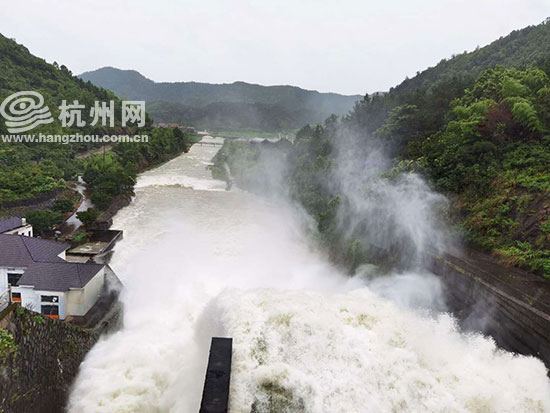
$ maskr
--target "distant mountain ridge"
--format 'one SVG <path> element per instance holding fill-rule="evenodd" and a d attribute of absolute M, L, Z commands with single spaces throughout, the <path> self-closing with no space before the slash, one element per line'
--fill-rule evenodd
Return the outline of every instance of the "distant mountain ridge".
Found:
<path fill-rule="evenodd" d="M 347 96 L 334 93 L 324 93 L 303 89 L 293 86 L 263 86 L 239 81 L 229 84 L 215 84 L 192 82 L 155 82 L 133 70 L 122 70 L 111 67 L 106 67 L 81 74 L 80 78 L 93 84 L 110 90 L 119 96 L 134 100 L 144 100 L 149 104 L 148 110 L 158 122 L 173 122 L 213 127 L 228 127 L 233 129 L 250 128 L 270 130 L 299 128 L 306 123 L 319 123 L 332 114 L 345 115 L 362 96 L 358 95 Z"/>

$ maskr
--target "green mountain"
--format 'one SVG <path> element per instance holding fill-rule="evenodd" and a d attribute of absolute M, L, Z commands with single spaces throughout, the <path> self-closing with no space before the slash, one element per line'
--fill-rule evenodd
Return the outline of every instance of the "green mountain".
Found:
<path fill-rule="evenodd" d="M 106 208 L 115 196 L 131 193 L 136 173 L 139 169 L 165 160 L 189 148 L 189 137 L 177 128 L 152 128 L 152 121 L 148 116 L 144 128 L 132 126 L 121 127 L 121 100 L 108 90 L 96 86 L 73 75 L 67 67 L 55 63 L 51 64 L 33 55 L 23 46 L 0 34 L 0 103 L 14 92 L 33 91 L 41 93 L 53 117 L 53 122 L 35 127 L 29 134 L 60 135 L 133 135 L 140 134 L 149 136 L 149 143 L 118 143 L 109 145 L 113 152 L 104 157 L 91 156 L 81 159 L 76 155 L 101 145 L 98 143 L 10 142 L 0 139 L 0 216 L 9 213 L 22 214 L 20 210 L 12 211 L 8 208 L 29 207 L 44 209 L 44 202 L 52 204 L 54 197 L 66 194 L 66 183 L 81 174 L 90 186 L 93 202 L 97 207 Z M 115 127 L 91 126 L 90 110 L 96 101 L 104 102 L 115 100 Z M 58 118 L 60 111 L 59 107 L 64 99 L 71 103 L 76 100 L 85 106 L 81 113 L 85 127 L 63 127 Z M 5 136 L 8 132 L 4 119 L 0 116 L 0 134 Z M 60 214 L 49 214 L 48 225 L 58 220 Z M 52 211 L 39 211 L 45 214 Z"/>
<path fill-rule="evenodd" d="M 392 109 L 400 105 L 414 104 L 430 113 L 421 119 L 420 128 L 429 134 L 443 126 L 445 113 L 450 102 L 463 94 L 465 89 L 473 86 L 477 78 L 483 70 L 498 65 L 523 69 L 531 67 L 550 68 L 550 18 L 541 24 L 514 31 L 508 35 L 472 52 L 465 52 L 450 59 L 442 59 L 440 63 L 419 73 L 413 78 L 405 80 L 385 94 L 367 95 L 351 114 L 368 132 L 373 132 L 380 127 Z"/>
<path fill-rule="evenodd" d="M 66 145 L 59 143 L 24 143 L 17 144 L 0 141 L 0 206 L 6 203 L 21 201 L 45 192 L 56 191 L 65 188 L 65 181 L 72 178 L 78 169 L 76 154 L 86 150 L 94 145 L 85 143 Z M 59 114 L 58 107 L 63 99 L 69 102 L 77 100 L 88 107 L 93 106 L 93 102 L 115 99 L 119 105 L 118 99 L 109 91 L 99 88 L 72 75 L 66 67 L 47 63 L 42 59 L 32 55 L 26 48 L 12 40 L 0 35 L 0 102 L 13 93 L 23 91 L 35 91 L 41 93 L 55 120 Z M 101 128 L 87 126 L 81 129 L 63 128 L 60 122 L 56 120 L 49 124 L 39 126 L 32 131 L 33 134 L 68 134 L 76 132 L 83 134 L 94 134 L 104 132 Z M 8 134 L 4 119 L 0 117 L 0 134 Z"/>
<path fill-rule="evenodd" d="M 94 101 L 118 100 L 112 93 L 76 77 L 63 65 L 59 66 L 57 63 L 49 64 L 44 60 L 31 54 L 28 49 L 12 40 L 0 35 L 0 99 L 2 100 L 13 93 L 21 91 L 36 91 L 43 95 L 46 103 L 50 109 L 55 119 L 59 114 L 58 106 L 64 98 L 69 102 L 76 100 L 88 106 L 93 106 Z M 60 123 L 56 122 L 46 126 L 42 126 L 38 132 L 48 133 L 55 133 L 60 132 Z M 0 122 L 0 132 L 5 133 L 3 118 Z M 91 133 L 95 131 L 89 128 L 86 131 Z"/>
<path fill-rule="evenodd" d="M 452 202 L 453 222 L 471 246 L 494 253 L 507 263 L 525 267 L 550 279 L 550 18 L 541 24 L 518 30 L 480 49 L 445 60 L 397 86 L 384 95 L 366 96 L 342 122 L 364 139 L 377 138 L 391 148 L 396 159 L 396 172 L 412 170 L 423 174 L 434 187 L 448 195 Z"/>
<path fill-rule="evenodd" d="M 83 73 L 80 77 L 84 80 L 113 91 L 119 96 L 134 100 L 145 100 L 148 104 L 148 110 L 157 122 L 172 122 L 203 127 L 229 129 L 253 129 L 271 131 L 292 129 L 300 127 L 307 123 L 319 123 L 332 114 L 342 115 L 348 112 L 361 95 L 347 96 L 331 93 L 322 93 L 291 86 L 264 86 L 239 82 L 228 84 L 210 84 L 193 82 L 157 83 L 132 70 L 120 70 L 109 66 L 94 71 Z"/>
<path fill-rule="evenodd" d="M 369 231 L 369 216 L 357 225 L 346 227 L 346 218 L 354 216 L 349 211 L 350 198 L 340 185 L 334 184 L 334 172 L 339 162 L 345 162 L 348 169 L 352 161 L 340 158 L 353 140 L 353 157 L 367 158 L 371 149 L 385 147 L 395 160 L 377 182 L 398 182 L 402 172 L 415 172 L 422 175 L 432 187 L 448 196 L 452 209 L 443 217 L 471 247 L 492 253 L 508 264 L 523 267 L 550 279 L 550 20 L 542 24 L 514 32 L 481 49 L 446 60 L 391 89 L 388 93 L 368 96 L 361 100 L 348 115 L 340 119 L 331 116 L 322 126 L 306 126 L 297 133 L 294 143 L 282 147 L 266 144 L 239 149 L 245 142 L 227 142 L 215 161 L 215 171 L 224 174 L 223 162 L 229 163 L 237 183 L 255 182 L 261 170 L 252 160 L 259 162 L 266 158 L 260 151 L 281 151 L 290 162 L 286 183 L 294 196 L 315 219 L 321 242 L 338 262 L 353 267 L 388 254 L 391 263 L 401 251 L 403 239 L 395 240 L 395 245 L 382 251 L 372 246 L 373 232 Z M 393 237 L 378 225 L 374 237 L 381 233 L 387 240 Z M 365 196 L 377 196 L 366 188 Z"/>

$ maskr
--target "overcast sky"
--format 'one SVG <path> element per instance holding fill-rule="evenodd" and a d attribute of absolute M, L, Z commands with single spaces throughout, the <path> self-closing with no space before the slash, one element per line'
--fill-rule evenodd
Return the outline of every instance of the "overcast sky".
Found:
<path fill-rule="evenodd" d="M 77 0 L 3 0 L 0 13 L 2 34 L 24 44 L 33 54 L 65 65 L 76 74 L 106 66 L 137 70 L 150 79 L 157 81 L 196 81 L 214 83 L 225 83 L 239 80 L 267 85 L 288 84 L 316 90 L 355 94 L 385 90 L 420 71 L 455 53 L 485 45 L 515 29 L 539 23 L 550 15 L 550 0 L 329 0 Z"/>

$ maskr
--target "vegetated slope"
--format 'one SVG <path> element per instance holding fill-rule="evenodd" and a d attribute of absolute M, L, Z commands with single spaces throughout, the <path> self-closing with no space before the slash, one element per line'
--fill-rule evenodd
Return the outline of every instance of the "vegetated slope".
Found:
<path fill-rule="evenodd" d="M 419 73 L 415 77 L 405 80 L 387 93 L 368 96 L 356 107 L 354 116 L 369 132 L 373 132 L 379 128 L 390 111 L 397 106 L 407 104 L 414 104 L 428 112 L 424 115 L 419 115 L 414 120 L 420 122 L 418 131 L 424 134 L 433 132 L 442 126 L 448 105 L 454 98 L 460 97 L 465 89 L 472 86 L 481 72 L 487 68 L 499 65 L 523 69 L 535 66 L 548 69 L 550 62 L 550 26 L 548 18 L 544 23 L 514 31 L 508 35 L 472 52 L 465 52 L 450 59 L 442 59 L 440 63 Z"/>
<path fill-rule="evenodd" d="M 26 48 L 12 40 L 0 35 L 0 102 L 16 91 L 35 91 L 41 93 L 54 119 L 52 123 L 36 127 L 28 134 L 63 135 L 74 134 L 102 136 L 106 134 L 146 135 L 150 138 L 148 143 L 119 143 L 112 145 L 114 151 L 106 156 L 91 156 L 84 160 L 75 158 L 78 152 L 100 145 L 99 143 L 17 143 L 0 141 L 0 215 L 4 214 L 6 208 L 16 205 L 26 205 L 38 196 L 53 193 L 66 187 L 66 182 L 81 173 L 91 186 L 92 200 L 97 207 L 106 208 L 113 198 L 132 191 L 137 171 L 142 167 L 160 162 L 189 149 L 190 137 L 179 129 L 152 127 L 152 121 L 148 116 L 144 128 L 132 126 L 121 127 L 121 101 L 111 92 L 96 86 L 73 75 L 66 67 L 47 63 L 42 59 L 32 55 Z M 75 99 L 86 107 L 82 111 L 82 118 L 87 124 L 83 127 L 63 127 L 58 118 L 62 100 L 72 103 Z M 115 124 L 114 128 L 101 126 L 101 122 L 91 127 L 90 111 L 96 101 L 105 102 L 115 100 Z M 54 214 L 49 211 L 41 211 L 39 226 L 47 227 L 59 220 L 61 214 Z M 8 134 L 4 119 L 0 119 L 0 134 Z"/>
<path fill-rule="evenodd" d="M 309 119 L 314 123 L 320 117 L 316 112 L 305 109 L 293 111 L 283 106 L 259 103 L 243 103 L 227 102 L 211 103 L 203 107 L 193 107 L 182 104 L 163 101 L 153 102 L 147 106 L 148 111 L 154 115 L 156 119 L 161 119 L 166 123 L 191 124 L 200 128 L 212 128 L 226 130 L 237 130 L 248 129 L 260 131 L 282 131 L 294 129 L 304 124 L 304 119 Z M 195 119 L 191 122 L 185 121 L 189 119 Z"/>
<path fill-rule="evenodd" d="M 81 78 L 113 91 L 118 95 L 129 99 L 144 100 L 150 104 L 148 109 L 159 122 L 173 122 L 218 128 L 241 129 L 277 130 L 301 127 L 304 123 L 319 123 L 332 114 L 342 115 L 348 112 L 356 101 L 360 99 L 359 95 L 350 96 L 306 90 L 291 86 L 264 86 L 239 82 L 228 84 L 210 84 L 193 82 L 155 83 L 135 71 L 106 67 L 94 71 L 83 73 Z"/>
<path fill-rule="evenodd" d="M 543 23 L 513 32 L 483 48 L 457 56 L 423 72 L 393 89 L 385 96 L 365 97 L 346 118 L 346 123 L 362 134 L 373 134 L 392 146 L 396 158 L 403 160 L 400 168 L 420 171 L 429 178 L 433 185 L 450 196 L 466 238 L 475 246 L 498 254 L 510 263 L 523 266 L 550 277 L 550 80 L 550 19 Z"/>
<path fill-rule="evenodd" d="M 480 50 L 457 58 L 456 62 L 444 63 L 409 80 L 382 96 L 367 97 L 357 104 L 350 114 L 341 119 L 329 118 L 324 125 L 313 128 L 307 126 L 300 130 L 288 153 L 290 162 L 287 183 L 295 197 L 315 219 L 322 242 L 335 252 L 335 258 L 354 268 L 375 252 L 370 248 L 371 234 L 365 234 L 360 225 L 358 232 L 343 231 L 340 226 L 349 200 L 340 186 L 330 185 L 339 161 L 338 153 L 344 139 L 356 137 L 356 152 L 368 157 L 370 148 L 386 147 L 395 159 L 394 168 L 379 177 L 398 182 L 401 172 L 415 171 L 423 175 L 434 188 L 446 194 L 451 200 L 453 213 L 450 218 L 469 243 L 476 248 L 495 253 L 508 263 L 524 267 L 550 279 L 550 21 L 540 25 L 515 32 Z M 229 148 L 223 153 L 230 157 L 237 150 Z M 247 163 L 262 157 L 246 156 Z M 521 69 L 506 67 L 502 64 L 517 66 Z M 365 215 L 366 227 L 371 217 Z M 229 165 L 240 164 L 229 159 Z M 376 196 L 371 191 L 365 197 Z"/>
<path fill-rule="evenodd" d="M 548 18 L 544 23 L 513 32 L 481 49 L 455 57 L 423 72 L 393 89 L 385 96 L 365 97 L 344 121 L 359 134 L 373 134 L 392 146 L 394 157 L 401 159 L 400 170 L 412 169 L 422 172 L 436 188 L 448 194 L 466 237 L 473 245 L 498 254 L 510 263 L 525 267 L 550 277 L 550 46 L 550 22 Z"/>
<path fill-rule="evenodd" d="M 10 39 L 0 35 L 0 101 L 15 92 L 26 91 L 35 91 L 41 93 L 54 118 L 58 118 L 59 112 L 58 106 L 64 98 L 69 102 L 77 100 L 89 107 L 96 101 L 118 100 L 111 92 L 97 87 L 76 77 L 64 66 L 48 64 L 44 60 L 34 56 L 23 46 Z M 65 183 L 62 179 L 69 179 L 76 173 L 77 165 L 75 158 L 76 152 L 88 149 L 92 144 L 73 144 L 67 145 L 51 143 L 35 144 L 29 143 L 13 144 L 0 141 L 0 203 L 18 201 L 41 193 L 64 187 Z M 37 127 L 32 133 L 56 134 L 77 132 L 91 134 L 104 132 L 100 127 L 87 127 L 80 129 L 62 128 L 61 122 L 55 122 Z M 8 134 L 3 117 L 0 121 L 0 134 Z"/>
<path fill-rule="evenodd" d="M 93 106 L 94 101 L 118 100 L 115 95 L 108 91 L 76 77 L 63 65 L 59 66 L 57 63 L 49 64 L 44 60 L 33 55 L 22 45 L 18 44 L 13 40 L 0 35 L 0 99 L 2 100 L 13 93 L 21 91 L 37 91 L 43 95 L 48 106 L 54 117 L 59 115 L 58 106 L 64 98 L 69 102 L 76 100 L 88 106 Z M 57 122 L 43 127 L 51 133 L 59 129 L 60 125 Z M 0 124 L 0 132 L 6 133 L 3 118 Z M 89 127 L 87 132 L 94 132 Z"/>
<path fill-rule="evenodd" d="M 486 68 L 501 65 L 509 67 L 526 68 L 536 65 L 550 55 L 550 27 L 547 23 L 513 31 L 509 35 L 501 37 L 488 45 L 471 52 L 466 52 L 456 55 L 450 59 L 444 59 L 436 66 L 425 70 L 412 79 L 406 80 L 394 89 L 401 93 L 411 92 L 414 88 L 430 86 L 442 78 L 466 74 L 475 78 Z"/>

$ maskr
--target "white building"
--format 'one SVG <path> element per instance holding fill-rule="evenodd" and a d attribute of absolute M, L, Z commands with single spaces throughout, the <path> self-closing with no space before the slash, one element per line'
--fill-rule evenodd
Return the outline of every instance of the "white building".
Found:
<path fill-rule="evenodd" d="M 32 225 L 28 224 L 27 223 L 25 218 L 12 217 L 4 220 L 0 220 L 0 234 L 14 234 L 28 236 L 33 237 L 33 230 Z"/>
<path fill-rule="evenodd" d="M 65 261 L 65 252 L 69 245 L 53 241 L 34 238 L 26 236 L 0 234 L 0 297 L 7 297 L 12 302 L 19 302 L 24 307 L 52 318 L 61 319 L 84 317 L 96 302 L 100 295 L 105 281 L 105 265 L 90 263 L 72 263 Z"/>

